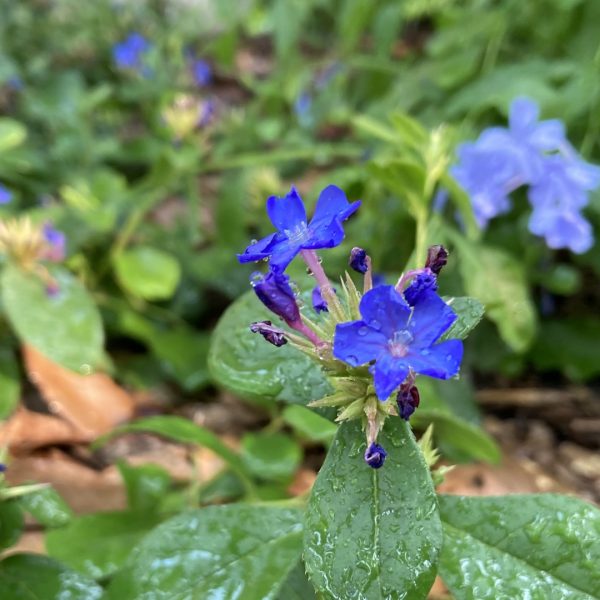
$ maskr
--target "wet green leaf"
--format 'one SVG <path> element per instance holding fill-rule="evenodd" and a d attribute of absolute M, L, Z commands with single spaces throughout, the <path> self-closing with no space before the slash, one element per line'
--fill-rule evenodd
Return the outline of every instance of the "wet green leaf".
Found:
<path fill-rule="evenodd" d="M 328 443 L 332 441 L 337 431 L 337 425 L 313 411 L 302 406 L 292 405 L 285 408 L 282 412 L 282 419 L 303 437 L 312 441 Z"/>
<path fill-rule="evenodd" d="M 4 338 L 0 338 L 0 355 L 0 419 L 7 419 L 19 403 L 21 391 L 20 374 L 17 360 L 12 347 L 5 345 L 7 340 Z"/>
<path fill-rule="evenodd" d="M 519 495 L 483 498 L 452 496 L 440 496 L 440 510 L 444 525 L 444 544 L 440 562 L 440 574 L 456 600 L 511 600 L 519 598 L 529 598 L 533 600 L 592 600 L 600 597 L 600 542 L 600 509 L 577 499 L 551 494 L 545 495 Z"/>
<path fill-rule="evenodd" d="M 407 423 L 397 418 L 389 418 L 378 440 L 388 453 L 384 466 L 376 471 L 364 463 L 365 435 L 357 421 L 342 424 L 313 488 L 305 520 L 304 557 L 308 574 L 317 591 L 326 599 L 343 598 L 382 599 L 424 599 L 434 580 L 437 560 L 442 541 L 442 533 L 435 493 L 428 468 Z"/>
<path fill-rule="evenodd" d="M 448 331 L 444 335 L 441 340 L 451 339 L 465 339 L 481 320 L 485 312 L 485 308 L 481 302 L 475 298 L 467 297 L 444 297 L 445 302 L 449 305 L 457 315 L 457 319 Z"/>
<path fill-rule="evenodd" d="M 24 553 L 10 556 L 0 562 L 0 597 L 4 600 L 97 600 L 102 596 L 103 589 L 92 580 L 50 558 L 41 555 Z"/>
<path fill-rule="evenodd" d="M 298 560 L 301 551 L 302 537 L 301 512 L 292 510 L 244 505 L 228 505 L 197 510 L 180 514 L 155 529 L 132 553 L 124 569 L 118 573 L 108 588 L 105 600 L 136 600 L 143 597 L 164 600 L 176 598 L 242 598 L 246 600 L 263 600 L 276 597 L 277 592 Z"/>
<path fill-rule="evenodd" d="M 23 530 L 24 522 L 23 513 L 17 500 L 0 501 L 0 549 L 9 547 L 16 543 L 19 539 Z"/>
<path fill-rule="evenodd" d="M 50 556 L 64 563 L 70 567 L 94 579 L 100 579 L 111 575 L 121 568 L 136 544 L 160 521 L 154 514 L 131 511 L 122 512 L 109 512 L 86 515 L 73 519 L 66 527 L 50 531 L 46 537 L 46 548 Z"/>
<path fill-rule="evenodd" d="M 253 292 L 249 291 L 232 304 L 223 315 L 216 328 L 212 337 L 208 360 L 209 368 L 214 379 L 220 384 L 247 399 L 263 403 L 278 400 L 294 404 L 304 404 L 323 397 L 330 392 L 330 388 L 317 364 L 288 344 L 278 348 L 265 341 L 260 335 L 250 332 L 249 325 L 253 322 L 268 319 L 276 322 L 277 318 L 262 305 Z"/>
<path fill-rule="evenodd" d="M 129 509 L 142 512 L 153 511 L 159 506 L 166 495 L 171 485 L 172 481 L 168 472 L 160 466 L 152 464 L 148 464 L 137 466 L 132 466 L 123 461 L 118 464 L 119 470 L 126 486 Z"/>
<path fill-rule="evenodd" d="M 304 562 L 299 561 L 289 574 L 286 580 L 279 591 L 277 600 L 317 600 L 313 586 L 309 581 L 305 572 Z"/>
<path fill-rule="evenodd" d="M 67 524 L 73 516 L 73 512 L 61 496 L 51 486 L 43 489 L 21 496 L 19 502 L 23 509 L 34 517 L 37 522 L 47 527 L 59 527 Z"/>
<path fill-rule="evenodd" d="M 258 478 L 277 481 L 289 479 L 298 467 L 302 457 L 302 451 L 299 445 L 287 435 L 280 433 L 261 433 L 246 433 L 242 439 L 242 457 L 249 470 Z"/>
<path fill-rule="evenodd" d="M 5 152 L 22 144 L 27 135 L 27 131 L 24 125 L 13 119 L 2 117 L 0 120 L 0 153 Z"/>
<path fill-rule="evenodd" d="M 24 272 L 12 265 L 7 265 L 0 280 L 2 287 L 2 299 L 7 316 L 21 342 L 29 344 L 37 349 L 46 357 L 72 370 L 88 372 L 90 366 L 94 368 L 102 362 L 104 337 L 100 315 L 93 301 L 79 281 L 63 268 L 57 267 L 52 269 L 52 274 L 61 289 L 56 296 L 51 297 L 47 295 L 43 284 L 38 277 Z"/>
<path fill-rule="evenodd" d="M 181 268 L 176 258 L 161 250 L 147 246 L 136 246 L 117 255 L 114 259 L 114 265 L 117 277 L 121 286 L 127 291 L 135 296 L 147 300 L 162 300 L 170 298 L 175 292 L 181 276 Z"/>

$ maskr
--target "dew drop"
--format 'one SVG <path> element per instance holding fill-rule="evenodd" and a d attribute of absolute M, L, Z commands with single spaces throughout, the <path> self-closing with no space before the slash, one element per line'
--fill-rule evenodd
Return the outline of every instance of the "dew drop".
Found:
<path fill-rule="evenodd" d="M 379 331 L 380 330 L 382 326 L 380 322 L 378 320 L 374 319 L 375 320 L 371 320 L 369 324 L 372 328 Z"/>
<path fill-rule="evenodd" d="M 368 332 L 368 327 L 364 326 L 361 326 L 358 330 L 358 335 L 361 336 L 365 336 Z"/>
<path fill-rule="evenodd" d="M 426 356 L 430 354 L 430 350 L 428 349 L 424 349 L 419 353 L 423 356 Z"/>
<path fill-rule="evenodd" d="M 85 364 L 80 365 L 79 371 L 84 375 L 88 375 L 92 373 L 92 369 L 91 365 L 87 364 L 83 363 Z"/>

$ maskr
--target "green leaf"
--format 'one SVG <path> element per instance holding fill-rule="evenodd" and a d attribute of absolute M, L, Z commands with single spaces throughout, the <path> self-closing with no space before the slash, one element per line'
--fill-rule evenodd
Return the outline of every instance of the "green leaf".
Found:
<path fill-rule="evenodd" d="M 522 264 L 515 258 L 502 250 L 481 245 L 475 245 L 458 236 L 453 237 L 460 254 L 459 266 L 467 293 L 483 302 L 488 317 L 495 322 L 504 341 L 516 352 L 522 352 L 527 349 L 534 339 L 536 331 L 536 311 L 530 296 L 525 271 Z"/>
<path fill-rule="evenodd" d="M 444 297 L 445 302 L 450 306 L 457 315 L 457 319 L 449 330 L 443 335 L 442 340 L 449 339 L 465 339 L 481 320 L 485 312 L 485 308 L 481 302 L 475 298 L 467 297 Z"/>
<path fill-rule="evenodd" d="M 487 433 L 477 426 L 461 419 L 451 413 L 440 410 L 424 410 L 419 408 L 410 419 L 414 428 L 425 429 L 430 423 L 434 423 L 434 438 L 445 445 L 457 450 L 468 458 L 485 461 L 496 464 L 500 462 L 502 455 L 500 450 L 496 443 Z"/>
<path fill-rule="evenodd" d="M 297 562 L 301 551 L 302 535 L 301 515 L 299 511 L 238 504 L 208 508 L 182 513 L 156 528 L 132 553 L 124 569 L 111 582 L 104 600 L 136 600 L 143 597 L 164 598 L 242 598 L 246 600 L 262 600 L 274 597 L 289 572 Z"/>
<path fill-rule="evenodd" d="M 73 512 L 61 496 L 51 486 L 46 488 L 21 496 L 19 502 L 22 508 L 27 512 L 32 515 L 37 522 L 46 527 L 59 527 L 68 524 L 73 516 Z"/>
<path fill-rule="evenodd" d="M 217 454 L 231 466 L 239 474 L 247 474 L 247 469 L 241 457 L 224 444 L 213 432 L 181 417 L 173 416 L 153 416 L 117 428 L 107 436 L 101 439 L 100 443 L 116 435 L 137 431 L 153 433 L 184 443 L 197 445 L 208 448 Z"/>
<path fill-rule="evenodd" d="M 94 579 L 100 579 L 111 575 L 122 567 L 135 545 L 160 521 L 154 514 L 129 511 L 90 514 L 75 518 L 66 527 L 52 530 L 46 535 L 46 548 L 50 556 L 59 560 L 74 569 Z"/>
<path fill-rule="evenodd" d="M 306 576 L 304 565 L 302 561 L 299 561 L 289 574 L 286 580 L 280 589 L 276 600 L 317 600 L 314 589 Z"/>
<path fill-rule="evenodd" d="M 440 510 L 444 525 L 444 544 L 440 562 L 440 574 L 456 600 L 496 600 L 524 598 L 535 600 L 592 600 L 600 597 L 600 545 L 598 538 L 600 531 L 600 509 L 577 499 L 556 495 L 512 495 L 514 496 L 480 498 L 474 497 L 440 496 Z"/>
<path fill-rule="evenodd" d="M 92 580 L 66 567 L 53 559 L 41 555 L 21 553 L 9 556 L 0 562 L 0 597 L 4 600 L 96 600 L 100 600 L 104 590 Z"/>
<path fill-rule="evenodd" d="M 282 412 L 282 419 L 289 425 L 299 434 L 305 438 L 312 441 L 325 443 L 329 443 L 333 440 L 338 428 L 336 424 L 321 416 L 312 410 L 298 405 L 292 405 L 285 408 Z"/>
<path fill-rule="evenodd" d="M 52 268 L 52 275 L 58 283 L 60 290 L 56 296 L 48 297 L 43 284 L 36 276 L 24 272 L 12 265 L 7 265 L 0 280 L 2 287 L 2 299 L 7 316 L 21 342 L 29 344 L 37 349 L 46 357 L 72 370 L 86 372 L 102 363 L 104 337 L 100 315 L 92 299 L 77 279 L 61 267 Z"/>
<path fill-rule="evenodd" d="M 9 118 L 4 117 L 0 119 L 0 153 L 6 152 L 6 151 L 21 145 L 26 138 L 27 134 L 26 128 L 19 122 Z"/>
<path fill-rule="evenodd" d="M 150 512 L 156 509 L 161 503 L 171 486 L 172 481 L 168 472 L 160 466 L 152 464 L 147 464 L 135 467 L 130 465 L 123 461 L 119 461 L 118 467 L 125 484 L 127 492 L 128 504 L 129 509 L 140 512 Z"/>
<path fill-rule="evenodd" d="M 213 334 L 208 359 L 209 369 L 215 381 L 239 395 L 253 401 L 266 403 L 278 400 L 294 404 L 304 404 L 322 397 L 330 393 L 330 387 L 318 365 L 289 344 L 279 348 L 273 346 L 264 340 L 260 335 L 250 332 L 249 327 L 252 322 L 275 318 L 262 304 L 250 290 L 233 303 L 222 316 Z"/>
<path fill-rule="evenodd" d="M 400 599 L 421 599 L 426 597 L 435 577 L 437 560 L 442 541 L 442 533 L 435 493 L 429 471 L 408 424 L 397 418 L 389 418 L 378 440 L 389 454 L 382 469 L 373 470 L 364 462 L 365 436 L 357 421 L 342 423 L 313 488 L 305 520 L 304 557 L 309 577 L 318 592 L 325 598 Z"/>
<path fill-rule="evenodd" d="M 400 139 L 408 146 L 418 150 L 422 149 L 427 144 L 429 137 L 429 133 L 417 120 L 402 112 L 396 112 L 391 115 L 391 120 L 398 135 L 398 139 Z"/>
<path fill-rule="evenodd" d="M 294 474 L 302 459 L 302 451 L 299 445 L 287 435 L 280 433 L 246 433 L 242 439 L 242 449 L 244 461 L 250 471 L 256 476 L 262 479 L 276 481 L 287 480 Z"/>
<path fill-rule="evenodd" d="M 12 347 L 6 344 L 6 339 L 2 338 L 0 348 L 0 419 L 7 419 L 18 405 L 21 393 L 21 388 L 19 366 Z"/>
<path fill-rule="evenodd" d="M 179 283 L 181 275 L 181 268 L 176 258 L 161 250 L 147 246 L 137 246 L 117 254 L 113 259 L 115 271 L 120 284 L 125 290 L 137 297 L 147 300 L 163 300 L 172 297 Z"/>
<path fill-rule="evenodd" d="M 24 522 L 23 513 L 17 500 L 0 501 L 0 549 L 9 547 L 16 543 L 19 539 L 23 530 Z"/>

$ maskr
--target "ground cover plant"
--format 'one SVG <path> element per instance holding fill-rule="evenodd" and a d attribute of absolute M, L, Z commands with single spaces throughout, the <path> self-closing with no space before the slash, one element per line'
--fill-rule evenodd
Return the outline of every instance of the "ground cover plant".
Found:
<path fill-rule="evenodd" d="M 288 598 L 600 598 L 600 473 L 597 468 L 600 403 L 593 390 L 600 372 L 598 302 L 600 195 L 598 4 L 591 0 L 493 1 L 252 0 L 247 2 L 0 0 L 0 549 L 1 599 Z M 498 489 L 486 498 L 448 486 L 469 462 L 512 465 L 502 435 L 504 422 L 527 430 L 527 419 L 545 423 L 547 458 L 529 461 L 544 469 L 568 452 L 575 456 L 555 487 L 533 471 L 544 486 Z M 525 388 L 525 400 L 515 411 L 506 400 Z"/>

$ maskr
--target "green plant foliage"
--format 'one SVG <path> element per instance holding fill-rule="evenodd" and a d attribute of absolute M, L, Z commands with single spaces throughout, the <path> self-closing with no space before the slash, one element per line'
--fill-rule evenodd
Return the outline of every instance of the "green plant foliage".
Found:
<path fill-rule="evenodd" d="M 266 480 L 285 481 L 291 478 L 299 465 L 302 458 L 302 451 L 299 445 L 287 435 L 280 433 L 264 433 L 246 433 L 242 439 L 242 457 L 249 471 L 257 477 Z"/>
<path fill-rule="evenodd" d="M 88 372 L 90 368 L 95 368 L 102 362 L 104 337 L 101 319 L 96 306 L 84 288 L 67 270 L 57 267 L 51 271 L 60 288 L 60 292 L 55 296 L 49 298 L 40 279 L 11 265 L 7 265 L 1 275 L 2 299 L 5 311 L 21 342 L 32 345 L 48 358 L 70 369 L 80 372 Z"/>
<path fill-rule="evenodd" d="M 106 600 L 132 600 L 149 595 L 157 598 L 198 597 L 199 591 L 206 597 L 230 598 L 237 596 L 249 600 L 261 600 L 274 597 L 297 562 L 301 551 L 302 535 L 301 513 L 293 510 L 256 506 L 232 505 L 185 512 L 159 526 L 135 548 L 122 571 L 115 576 L 106 593 Z"/>
<path fill-rule="evenodd" d="M 291 405 L 284 408 L 281 415 L 283 420 L 289 425 L 301 436 L 309 440 L 317 442 L 330 443 L 333 439 L 337 430 L 337 426 L 329 420 L 323 417 L 311 410 L 299 405 Z"/>
<path fill-rule="evenodd" d="M 43 600 L 68 598 L 70 600 L 99 600 L 103 593 L 103 589 L 91 579 L 73 570 L 50 558 L 41 555 L 21 553 L 4 558 L 0 563 L 0 596 L 4 600 Z"/>
<path fill-rule="evenodd" d="M 469 297 L 444 297 L 445 302 L 450 305 L 457 315 L 458 318 L 448 331 L 444 335 L 441 339 L 465 339 L 469 334 L 478 324 L 484 316 L 485 310 L 484 306 L 478 299 Z"/>
<path fill-rule="evenodd" d="M 314 589 L 306 576 L 304 564 L 301 560 L 291 571 L 279 591 L 277 600 L 317 600 Z"/>
<path fill-rule="evenodd" d="M 24 525 L 23 513 L 17 500 L 5 500 L 0 503 L 0 548 L 8 548 L 17 542 L 21 535 Z"/>
<path fill-rule="evenodd" d="M 174 293 L 180 280 L 181 272 L 179 264 L 173 256 L 161 250 L 147 246 L 137 246 L 116 255 L 113 259 L 117 277 L 122 287 L 128 292 L 137 297 L 147 300 L 162 300 L 170 298 Z"/>
<path fill-rule="evenodd" d="M 208 358 L 209 369 L 215 381 L 239 395 L 250 400 L 264 403 L 278 400 L 288 403 L 304 404 L 322 397 L 328 393 L 329 387 L 318 366 L 307 357 L 288 345 L 278 348 L 269 344 L 259 335 L 251 333 L 248 326 L 253 322 L 272 318 L 272 314 L 261 305 L 253 292 L 249 291 L 232 304 L 223 315 L 214 332 Z"/>
<path fill-rule="evenodd" d="M 47 527 L 60 527 L 69 523 L 73 516 L 72 510 L 59 494 L 50 487 L 23 495 L 19 499 L 19 503 L 23 509 L 27 512 L 40 524 Z"/>
<path fill-rule="evenodd" d="M 127 492 L 128 506 L 132 511 L 146 512 L 150 512 L 154 511 L 158 508 L 172 484 L 171 478 L 168 472 L 160 466 L 152 464 L 147 464 L 135 467 L 129 465 L 125 462 L 121 461 L 118 466 L 126 487 Z"/>
<path fill-rule="evenodd" d="M 555 495 L 513 495 L 515 496 L 481 498 L 453 496 L 440 496 L 440 511 L 444 526 L 444 543 L 440 563 L 440 574 L 456 600 L 515 598 L 523 597 L 589 600 L 600 597 L 600 573 L 597 567 L 600 560 L 600 545 L 597 540 L 600 527 L 600 510 L 577 499 Z"/>
<path fill-rule="evenodd" d="M 360 424 L 355 421 L 342 424 L 313 488 L 305 520 L 304 558 L 308 574 L 318 593 L 325 598 L 360 597 L 365 599 L 378 598 L 425 598 L 436 574 L 436 564 L 442 541 L 442 534 L 435 493 L 428 468 L 407 423 L 396 417 L 387 421 L 379 441 L 388 451 L 385 466 L 377 470 L 369 468 L 364 461 L 365 441 Z"/>
<path fill-rule="evenodd" d="M 0 346 L 0 419 L 7 419 L 16 407 L 20 399 L 21 392 L 21 388 L 19 368 L 14 351 L 10 344 Z"/>
<path fill-rule="evenodd" d="M 49 531 L 46 536 L 46 548 L 49 555 L 81 573 L 93 579 L 101 579 L 113 574 L 122 567 L 134 546 L 155 526 L 161 521 L 152 513 L 132 511 L 110 512 L 92 514 L 73 518 L 67 526 Z"/>

